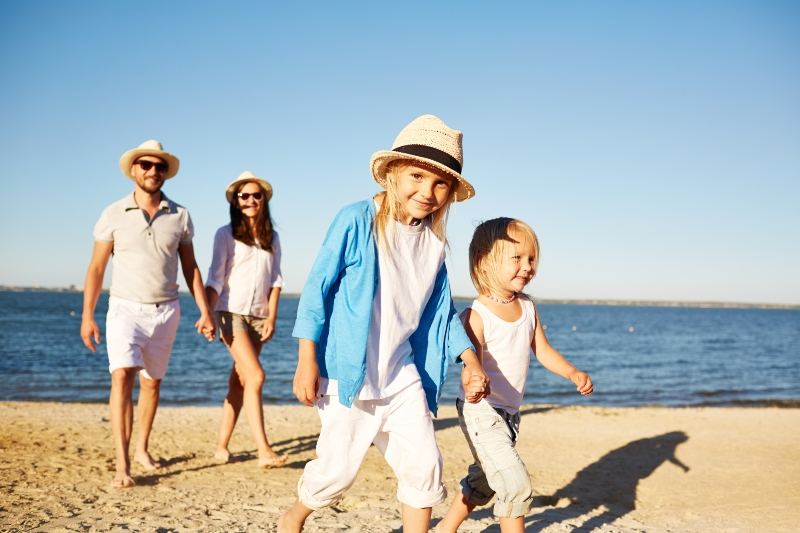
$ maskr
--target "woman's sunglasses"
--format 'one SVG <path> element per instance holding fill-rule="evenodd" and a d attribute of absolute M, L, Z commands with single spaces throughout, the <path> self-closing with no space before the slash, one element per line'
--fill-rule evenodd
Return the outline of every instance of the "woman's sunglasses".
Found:
<path fill-rule="evenodd" d="M 246 192 L 239 192 L 237 193 L 237 197 L 241 200 L 246 201 L 252 196 L 254 200 L 260 201 L 263 197 L 263 193 L 259 191 L 259 192 L 248 193 Z"/>
<path fill-rule="evenodd" d="M 151 168 L 155 167 L 156 171 L 160 173 L 166 173 L 169 167 L 167 163 L 163 162 L 155 162 L 147 160 L 140 160 L 135 163 L 141 167 L 143 171 L 148 172 Z"/>

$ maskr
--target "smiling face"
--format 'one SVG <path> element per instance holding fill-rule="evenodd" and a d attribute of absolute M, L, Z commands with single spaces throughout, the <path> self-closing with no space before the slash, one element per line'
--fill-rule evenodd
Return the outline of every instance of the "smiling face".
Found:
<path fill-rule="evenodd" d="M 421 220 L 445 206 L 450 198 L 453 185 L 453 178 L 442 172 L 414 164 L 398 165 L 393 172 L 396 196 L 403 212 L 401 221 L 407 224 L 412 223 L 414 219 Z"/>
<path fill-rule="evenodd" d="M 235 200 L 237 206 L 244 216 L 251 220 L 255 219 L 263 207 L 265 200 L 263 189 L 256 182 L 247 182 L 238 191 L 235 196 Z"/>
<path fill-rule="evenodd" d="M 498 296 L 506 299 L 515 293 L 521 292 L 532 279 L 535 274 L 537 263 L 537 247 L 526 233 L 513 225 L 508 228 L 508 236 L 510 240 L 503 240 L 496 243 L 499 249 L 494 275 L 498 290 L 503 291 Z"/>
<path fill-rule="evenodd" d="M 161 188 L 164 182 L 168 166 L 167 162 L 160 158 L 155 156 L 146 155 L 137 159 L 133 164 L 131 168 L 131 174 L 138 187 L 149 194 L 157 193 Z"/>

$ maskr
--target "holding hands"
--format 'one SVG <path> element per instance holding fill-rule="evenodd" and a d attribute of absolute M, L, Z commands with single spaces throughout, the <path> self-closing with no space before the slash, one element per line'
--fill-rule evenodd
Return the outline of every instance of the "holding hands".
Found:
<path fill-rule="evenodd" d="M 462 382 L 465 393 L 465 400 L 470 403 L 476 403 L 490 394 L 489 380 L 484 371 L 481 365 L 465 365 L 462 370 L 461 377 Z"/>
<path fill-rule="evenodd" d="M 214 340 L 216 333 L 216 325 L 213 318 L 210 314 L 202 314 L 198 320 L 195 324 L 195 327 L 198 333 L 206 337 L 206 339 L 210 342 Z"/>

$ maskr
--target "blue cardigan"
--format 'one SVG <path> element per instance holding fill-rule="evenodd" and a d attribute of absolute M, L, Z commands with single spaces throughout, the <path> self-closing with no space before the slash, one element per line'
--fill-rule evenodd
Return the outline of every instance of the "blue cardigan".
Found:
<path fill-rule="evenodd" d="M 350 407 L 365 379 L 367 343 L 370 326 L 372 304 L 378 284 L 379 273 L 376 242 L 373 235 L 374 203 L 371 199 L 346 206 L 336 216 L 330 227 L 304 287 L 298 306 L 297 316 L 292 335 L 297 338 L 313 340 L 317 345 L 317 359 L 321 376 L 338 381 L 339 402 Z M 457 362 L 464 351 L 473 347 L 458 317 L 452 301 L 446 269 L 444 263 L 437 275 L 432 293 L 423 311 L 418 327 L 410 338 L 414 362 L 420 375 L 429 408 L 435 415 L 446 374 L 447 362 Z"/>

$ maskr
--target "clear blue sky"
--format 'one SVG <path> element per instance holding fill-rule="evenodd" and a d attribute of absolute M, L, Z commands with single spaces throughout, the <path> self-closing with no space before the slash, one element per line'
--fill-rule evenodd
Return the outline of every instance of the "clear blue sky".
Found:
<path fill-rule="evenodd" d="M 181 158 L 181 173 L 164 187 L 168 195 L 189 208 L 195 223 L 197 256 L 205 276 L 215 229 L 228 221 L 223 187 L 246 168 L 274 184 L 273 214 L 282 238 L 287 291 L 299 292 L 331 218 L 341 206 L 376 193 L 367 165 L 372 151 L 388 148 L 400 128 L 417 115 L 433 112 L 464 133 L 465 175 L 476 186 L 477 198 L 454 207 L 449 224 L 451 281 L 457 295 L 472 295 L 465 250 L 476 223 L 497 216 L 520 217 L 535 228 L 542 244 L 541 269 L 530 290 L 537 297 L 800 303 L 800 3 L 775 1 L 441 2 L 120 2 L 78 1 L 0 2 L 0 148 L 5 205 L 0 214 L 3 249 L 0 284 L 81 287 L 92 246 L 92 227 L 103 207 L 133 189 L 116 165 L 122 152 L 152 137 Z"/>

